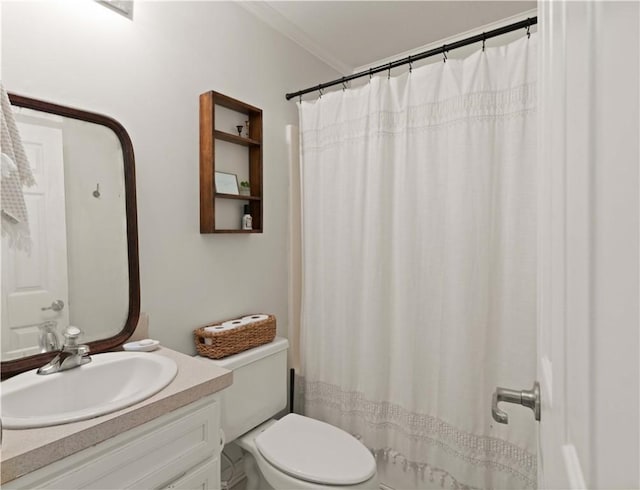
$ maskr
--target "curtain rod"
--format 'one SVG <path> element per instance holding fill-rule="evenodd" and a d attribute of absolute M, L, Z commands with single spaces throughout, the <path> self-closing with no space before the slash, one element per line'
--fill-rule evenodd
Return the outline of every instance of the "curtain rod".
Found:
<path fill-rule="evenodd" d="M 495 37 L 520 29 L 527 28 L 527 35 L 531 26 L 537 24 L 537 16 L 536 16 L 495 29 L 490 31 L 475 35 L 465 39 L 448 44 L 404 58 L 356 73 L 295 92 L 286 94 L 285 96 L 287 100 L 309 93 L 316 91 L 321 91 L 326 88 L 337 85 L 342 84 L 355 79 L 375 74 L 408 64 L 436 55 L 440 54 L 444 55 L 446 60 L 446 52 L 455 49 L 479 42 L 483 41 L 483 48 L 485 40 Z"/>

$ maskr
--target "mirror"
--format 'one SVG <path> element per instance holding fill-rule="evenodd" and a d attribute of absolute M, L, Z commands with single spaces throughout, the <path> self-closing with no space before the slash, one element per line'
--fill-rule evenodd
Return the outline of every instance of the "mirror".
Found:
<path fill-rule="evenodd" d="M 2 378 L 43 365 L 54 355 L 51 351 L 62 343 L 62 333 L 67 326 L 74 325 L 82 330 L 81 342 L 89 345 L 91 354 L 120 346 L 133 332 L 138 322 L 140 297 L 139 282 L 134 157 L 130 138 L 122 125 L 109 117 L 9 93 L 14 116 L 36 184 L 22 189 L 27 210 L 31 243 L 29 253 L 12 244 L 7 236 L 2 237 L 2 317 L 1 335 Z"/>

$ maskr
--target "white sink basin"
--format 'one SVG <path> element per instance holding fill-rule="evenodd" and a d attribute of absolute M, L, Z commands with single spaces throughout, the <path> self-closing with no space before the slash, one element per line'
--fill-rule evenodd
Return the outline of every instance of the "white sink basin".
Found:
<path fill-rule="evenodd" d="M 22 429 L 64 424 L 92 418 L 116 411 L 139 402 L 157 393 L 170 383 L 177 373 L 177 365 L 173 360 L 156 354 L 136 352 L 116 352 L 92 355 L 92 362 L 69 370 L 47 375 L 38 375 L 35 370 L 26 372 L 0 383 L 0 408 L 3 427 L 9 429 Z"/>

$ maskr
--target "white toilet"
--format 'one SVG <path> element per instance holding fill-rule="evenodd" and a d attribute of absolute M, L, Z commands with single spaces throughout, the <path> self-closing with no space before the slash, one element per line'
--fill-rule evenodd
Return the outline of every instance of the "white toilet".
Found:
<path fill-rule="evenodd" d="M 279 420 L 271 419 L 287 405 L 287 339 L 277 337 L 273 342 L 220 360 L 202 359 L 233 371 L 233 384 L 221 393 L 221 424 L 227 442 L 235 441 L 245 452 L 245 472 L 247 476 L 247 490 L 340 489 L 379 489 L 374 458 L 364 445 L 345 431 L 320 421 L 291 413 Z"/>

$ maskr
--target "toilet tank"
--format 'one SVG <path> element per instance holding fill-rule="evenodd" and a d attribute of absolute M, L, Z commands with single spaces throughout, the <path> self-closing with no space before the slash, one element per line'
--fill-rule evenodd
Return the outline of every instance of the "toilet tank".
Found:
<path fill-rule="evenodd" d="M 222 359 L 216 360 L 200 357 L 205 362 L 212 362 L 221 367 L 233 371 L 233 384 L 221 392 L 221 426 L 225 434 L 226 441 L 230 442 L 246 432 L 272 417 L 287 406 L 287 357 L 288 339 L 277 337 L 272 342 Z"/>

